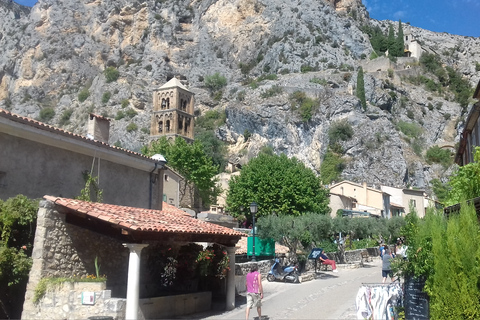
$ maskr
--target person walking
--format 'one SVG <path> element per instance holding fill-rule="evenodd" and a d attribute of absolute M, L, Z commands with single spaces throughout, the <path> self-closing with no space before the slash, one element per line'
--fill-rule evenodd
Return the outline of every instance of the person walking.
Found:
<path fill-rule="evenodd" d="M 336 264 L 334 260 L 331 260 L 327 258 L 329 257 L 325 255 L 323 250 L 322 248 L 319 256 L 319 260 L 320 260 L 322 264 L 327 265 L 331 265 L 332 267 L 332 271 L 335 273 L 339 272 L 338 271 L 336 268 Z"/>
<path fill-rule="evenodd" d="M 382 259 L 382 276 L 383 278 L 382 283 L 386 282 L 388 276 L 390 276 L 392 282 L 394 281 L 392 269 L 391 271 L 391 262 L 393 259 L 393 257 L 388 246 L 385 245 L 384 249 L 384 253 Z"/>
<path fill-rule="evenodd" d="M 262 303 L 261 299 L 263 299 L 263 289 L 262 284 L 261 275 L 258 271 L 258 264 L 254 263 L 251 268 L 250 272 L 249 272 L 246 277 L 247 300 L 246 313 L 246 320 L 248 320 L 250 311 L 254 307 L 258 308 L 257 309 L 258 316 L 260 320 L 262 319 L 261 312 L 261 307 Z"/>

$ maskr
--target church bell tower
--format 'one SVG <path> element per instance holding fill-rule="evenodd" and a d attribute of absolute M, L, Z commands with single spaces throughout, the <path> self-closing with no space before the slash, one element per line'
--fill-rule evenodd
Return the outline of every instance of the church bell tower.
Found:
<path fill-rule="evenodd" d="M 194 141 L 194 94 L 190 91 L 176 78 L 173 78 L 153 93 L 153 111 L 151 123 L 150 134 L 151 138 L 158 138 L 165 135 L 168 139 L 173 139 L 179 136 L 183 138 L 188 142 Z"/>

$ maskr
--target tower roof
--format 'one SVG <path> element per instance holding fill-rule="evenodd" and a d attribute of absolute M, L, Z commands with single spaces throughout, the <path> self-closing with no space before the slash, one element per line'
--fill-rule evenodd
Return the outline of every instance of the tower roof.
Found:
<path fill-rule="evenodd" d="M 158 89 L 165 89 L 169 88 L 178 87 L 182 89 L 190 92 L 178 79 L 174 77 Z"/>

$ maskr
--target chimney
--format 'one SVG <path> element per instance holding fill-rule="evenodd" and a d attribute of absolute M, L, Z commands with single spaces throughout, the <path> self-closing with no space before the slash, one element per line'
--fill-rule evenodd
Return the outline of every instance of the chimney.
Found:
<path fill-rule="evenodd" d="M 104 117 L 96 114 L 90 113 L 88 120 L 87 133 L 87 137 L 91 139 L 100 141 L 108 144 L 109 138 L 109 133 L 110 119 Z"/>

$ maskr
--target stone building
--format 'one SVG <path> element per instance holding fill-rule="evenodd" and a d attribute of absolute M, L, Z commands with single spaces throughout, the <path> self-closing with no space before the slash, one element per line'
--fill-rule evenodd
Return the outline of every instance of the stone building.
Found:
<path fill-rule="evenodd" d="M 160 209 L 164 200 L 179 207 L 179 182 L 181 178 L 178 174 L 156 160 L 135 152 L 113 146 L 108 144 L 109 128 L 109 119 L 93 114 L 89 114 L 88 125 L 89 131 L 85 136 L 69 132 L 26 117 L 20 116 L 0 108 L 0 199 L 7 199 L 22 194 L 30 198 L 40 198 L 47 194 L 70 198 L 79 197 L 86 184 L 85 177 L 86 173 L 96 178 L 96 185 L 102 192 L 103 202 L 136 207 Z"/>
<path fill-rule="evenodd" d="M 411 32 L 411 28 L 410 25 L 406 25 L 406 27 L 404 31 L 404 45 L 405 49 L 404 49 L 406 58 L 407 57 L 412 57 L 418 59 L 420 58 L 423 52 L 423 50 L 420 44 L 413 36 Z"/>
<path fill-rule="evenodd" d="M 194 137 L 194 94 L 190 91 L 176 78 L 173 78 L 153 93 L 153 109 L 150 132 L 151 138 L 158 138 L 162 136 L 169 138 L 182 137 L 187 141 L 193 141 Z"/>
<path fill-rule="evenodd" d="M 176 282 L 167 289 L 165 279 L 169 267 L 163 263 L 170 261 L 165 255 L 174 255 L 179 262 L 176 268 L 183 266 L 183 262 L 198 256 L 198 252 L 188 248 L 196 242 L 219 244 L 229 257 L 229 269 L 222 280 L 223 295 L 226 309 L 231 310 L 235 305 L 235 244 L 245 235 L 240 232 L 196 219 L 179 209 L 164 202 L 161 210 L 146 209 L 91 202 L 58 197 L 45 196 L 39 207 L 33 251 L 33 264 L 30 272 L 22 315 L 22 319 L 85 319 L 96 316 L 107 316 L 119 320 L 173 318 L 187 314 L 209 310 L 215 289 L 202 290 L 191 272 L 183 273 L 182 284 Z M 97 271 L 107 278 L 102 287 L 87 286 L 78 282 L 70 283 L 47 290 L 43 297 L 35 298 L 35 292 L 41 279 L 52 277 L 73 279 L 80 276 L 95 275 Z M 188 254 L 179 255 L 186 248 Z"/>

